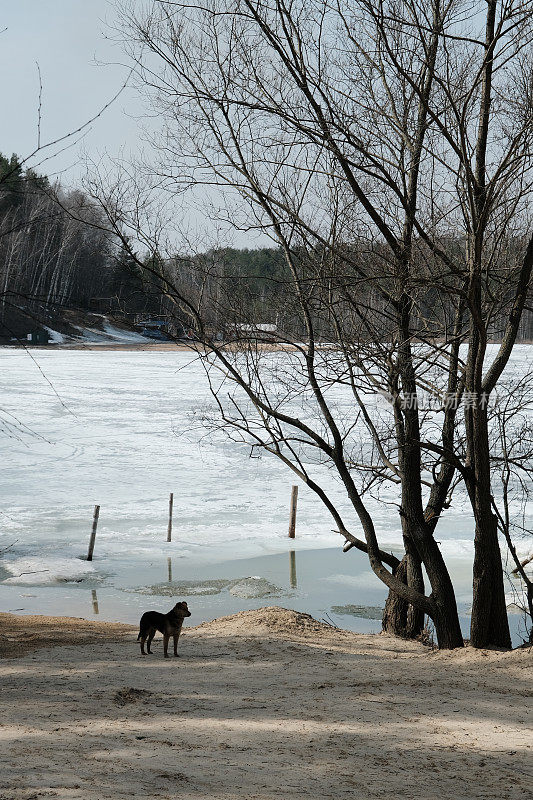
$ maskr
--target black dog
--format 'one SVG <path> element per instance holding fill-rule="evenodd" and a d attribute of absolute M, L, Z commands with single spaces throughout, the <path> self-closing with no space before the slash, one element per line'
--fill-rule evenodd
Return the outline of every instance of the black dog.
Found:
<path fill-rule="evenodd" d="M 163 634 L 164 652 L 164 657 L 168 659 L 168 644 L 170 636 L 173 635 L 174 647 L 174 656 L 178 657 L 177 648 L 178 640 L 183 623 L 184 618 L 191 616 L 186 602 L 178 602 L 171 611 L 165 614 L 154 611 L 145 612 L 142 616 L 140 622 L 140 629 L 137 641 L 141 641 L 141 653 L 145 656 L 144 644 L 147 638 L 147 650 L 148 654 L 152 653 L 150 646 L 157 629 Z"/>

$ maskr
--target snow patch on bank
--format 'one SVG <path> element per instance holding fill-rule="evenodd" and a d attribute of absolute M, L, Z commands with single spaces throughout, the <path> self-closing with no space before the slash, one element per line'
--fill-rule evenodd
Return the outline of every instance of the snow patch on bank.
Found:
<path fill-rule="evenodd" d="M 142 343 L 153 342 L 153 340 L 140 334 L 140 333 L 133 331 L 121 329 L 114 326 L 106 320 L 103 325 L 103 329 L 106 335 L 115 340 L 130 343 Z"/>
<path fill-rule="evenodd" d="M 49 344 L 56 344 L 60 345 L 65 343 L 67 341 L 67 337 L 63 334 L 47 326 L 43 326 L 48 333 L 50 338 L 49 339 Z"/>
<path fill-rule="evenodd" d="M 154 341 L 138 333 L 118 328 L 106 321 L 104 321 L 102 330 L 96 328 L 77 326 L 73 326 L 79 333 L 79 338 L 94 345 L 114 343 L 139 344 L 148 343 Z"/>

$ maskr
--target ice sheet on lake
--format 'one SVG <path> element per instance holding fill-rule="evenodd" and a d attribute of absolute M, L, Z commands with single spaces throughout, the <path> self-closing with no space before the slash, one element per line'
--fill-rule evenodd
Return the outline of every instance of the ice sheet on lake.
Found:
<path fill-rule="evenodd" d="M 11 577 L 5 579 L 4 583 L 9 584 L 32 585 L 49 585 L 64 582 L 77 582 L 89 578 L 94 578 L 96 574 L 95 569 L 92 563 L 73 558 L 33 558 L 6 559 L 2 561 L 2 568 L 11 573 Z"/>
<path fill-rule="evenodd" d="M 230 594 L 242 598 L 262 598 L 270 596 L 278 596 L 282 593 L 280 589 L 265 579 L 257 576 L 253 576 L 240 580 L 232 585 L 229 589 Z"/>
<path fill-rule="evenodd" d="M 284 551 L 288 546 L 288 509 L 293 477 L 275 457 L 250 458 L 248 447 L 230 442 L 219 431 L 207 436 L 195 412 L 212 404 L 202 367 L 190 352 L 32 350 L 32 358 L 22 350 L 6 349 L 0 351 L 2 373 L 9 376 L 1 388 L 0 408 L 24 424 L 4 444 L 9 450 L 9 466 L 2 471 L 2 511 L 0 515 L 0 548 L 14 543 L 9 558 L 28 559 L 40 554 L 39 569 L 48 558 L 53 581 L 74 579 L 90 566 L 78 559 L 87 549 L 94 503 L 101 506 L 93 567 L 96 576 L 135 564 L 140 568 L 154 558 L 237 558 Z M 342 546 L 342 541 L 322 503 L 306 486 L 300 486 L 296 539 L 289 544 L 294 550 Z M 472 555 L 472 530 L 467 500 L 458 496 L 443 516 L 436 533 L 446 557 Z M 381 546 L 391 551 L 402 542 L 399 520 L 393 494 L 368 502 Z M 362 535 L 341 487 L 325 469 L 316 465 L 330 495 L 345 517 L 346 525 L 357 535 Z M 520 345 L 513 356 L 512 369 L 519 373 L 531 368 L 533 348 Z M 174 493 L 173 542 L 166 542 L 169 491 Z M 355 591 L 354 576 L 325 576 L 328 581 L 351 580 Z M 68 566 L 62 571 L 57 567 L 63 558 Z M 116 335 L 110 328 L 99 335 Z M 373 574 L 364 579 L 378 583 Z"/>
<path fill-rule="evenodd" d="M 186 581 L 174 581 L 130 589 L 125 590 L 134 593 L 155 596 L 168 596 L 172 597 L 191 596 L 208 596 L 220 594 L 220 592 L 230 584 L 230 579 L 212 579 L 208 582 Z"/>
<path fill-rule="evenodd" d="M 204 596 L 217 595 L 226 590 L 233 596 L 245 599 L 280 596 L 286 592 L 259 575 L 231 580 L 227 579 L 212 579 L 207 582 L 183 581 L 162 583 L 150 586 L 127 590 L 140 594 L 175 597 L 186 596 Z"/>
<path fill-rule="evenodd" d="M 348 605 L 340 606 L 334 605 L 330 608 L 332 612 L 339 615 L 347 615 L 354 616 L 359 618 L 377 620 L 382 620 L 384 609 L 376 606 L 366 606 L 347 604 Z"/>

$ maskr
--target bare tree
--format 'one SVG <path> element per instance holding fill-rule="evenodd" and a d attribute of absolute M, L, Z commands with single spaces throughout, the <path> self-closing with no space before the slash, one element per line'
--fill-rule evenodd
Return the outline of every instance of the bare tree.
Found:
<path fill-rule="evenodd" d="M 321 497 L 341 533 L 368 555 L 373 572 L 391 589 L 386 621 L 392 630 L 418 631 L 423 613 L 434 619 L 440 647 L 462 646 L 453 586 L 433 532 L 460 482 L 466 484 L 476 524 L 472 640 L 476 646 L 510 646 L 491 472 L 491 400 L 514 346 L 529 289 L 533 256 L 527 208 L 530 186 L 532 104 L 530 93 L 532 16 L 530 3 L 492 1 L 472 6 L 456 0 L 398 3 L 369 1 L 206 0 L 201 6 L 175 2 L 154 2 L 145 15 L 124 8 L 130 53 L 141 85 L 148 91 L 165 126 L 159 147 L 158 186 L 174 192 L 206 185 L 230 191 L 226 218 L 237 227 L 262 230 L 284 249 L 288 275 L 281 291 L 284 333 L 262 337 L 229 281 L 205 271 L 192 292 L 184 290 L 179 275 L 199 266 L 184 260 L 162 280 L 164 291 L 210 349 L 205 362 L 224 423 L 245 440 L 278 456 Z M 394 490 L 406 555 L 400 562 L 382 551 L 364 495 Z M 365 540 L 353 536 L 315 474 L 326 464 L 335 471 Z M 116 184 L 103 200 L 112 227 L 144 236 L 138 212 L 129 216 L 119 209 L 125 186 Z M 230 345 L 220 347 L 207 317 L 214 301 L 230 324 Z M 486 345 L 496 319 L 503 327 L 502 343 L 491 365 Z M 368 400 L 378 392 L 391 400 L 387 414 Z M 350 394 L 349 406 L 340 409 L 334 393 L 342 388 Z M 425 595 L 421 565 L 426 569 L 432 591 Z"/>

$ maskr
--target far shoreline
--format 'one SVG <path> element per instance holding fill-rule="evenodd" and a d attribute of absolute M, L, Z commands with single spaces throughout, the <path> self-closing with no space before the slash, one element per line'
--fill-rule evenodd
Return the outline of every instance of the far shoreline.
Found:
<path fill-rule="evenodd" d="M 206 353 L 211 349 L 198 342 L 193 342 L 189 344 L 185 341 L 123 342 L 86 342 L 76 341 L 60 343 L 38 344 L 22 342 L 7 342 L 0 345 L 0 350 L 26 350 L 50 351 L 114 351 L 137 352 L 177 352 Z M 297 346 L 288 342 L 270 343 L 263 342 L 253 345 L 259 350 L 276 352 L 296 350 Z M 221 349 L 232 350 L 242 349 L 233 343 L 221 344 Z M 533 345 L 533 340 L 525 340 L 516 343 L 515 347 Z M 317 344 L 316 349 L 331 349 L 332 343 L 325 343 L 323 345 Z M 500 345 L 501 341 L 488 341 L 487 345 L 496 346 Z M 242 350 L 249 346 L 251 342 L 244 342 Z"/>

